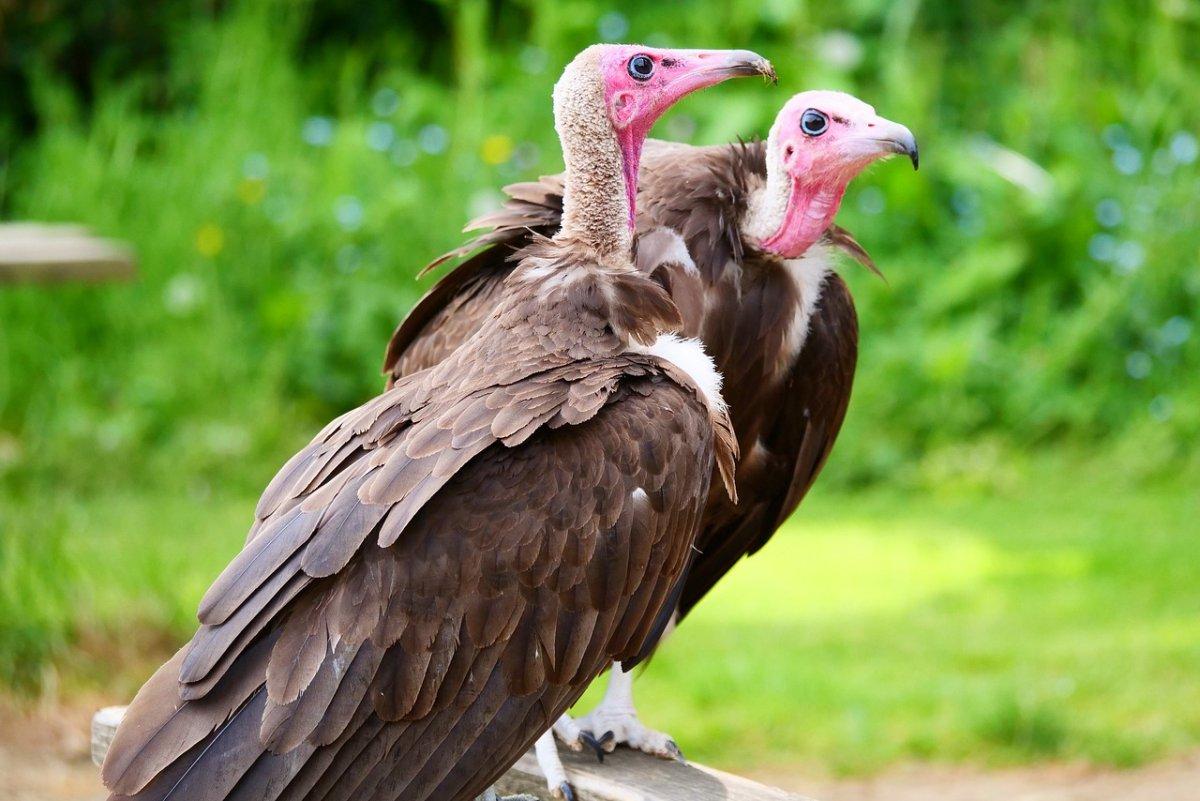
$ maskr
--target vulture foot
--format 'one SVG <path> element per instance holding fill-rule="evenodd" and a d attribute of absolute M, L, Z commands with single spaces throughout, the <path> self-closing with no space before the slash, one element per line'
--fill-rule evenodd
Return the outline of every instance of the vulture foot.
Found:
<path fill-rule="evenodd" d="M 600 735 L 597 741 L 604 753 L 611 753 L 618 746 L 625 746 L 660 758 L 685 762 L 683 755 L 673 738 L 666 734 L 649 728 L 643 725 L 632 708 L 627 709 L 607 708 L 603 703 L 588 715 L 576 721 L 583 734 Z"/>

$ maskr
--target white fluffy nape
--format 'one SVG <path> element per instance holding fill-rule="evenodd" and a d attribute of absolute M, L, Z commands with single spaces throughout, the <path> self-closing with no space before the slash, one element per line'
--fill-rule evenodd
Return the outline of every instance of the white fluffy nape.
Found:
<path fill-rule="evenodd" d="M 696 383 L 708 404 L 718 410 L 724 410 L 725 402 L 721 393 L 723 376 L 716 368 L 714 361 L 705 351 L 701 342 L 693 338 L 683 338 L 671 333 L 663 333 L 648 347 L 631 347 L 630 350 L 656 356 L 671 363 L 684 372 Z"/>

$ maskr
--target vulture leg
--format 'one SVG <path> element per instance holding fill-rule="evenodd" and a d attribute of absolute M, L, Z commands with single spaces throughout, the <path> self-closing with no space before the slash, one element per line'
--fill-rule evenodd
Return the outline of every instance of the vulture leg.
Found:
<path fill-rule="evenodd" d="M 568 781 L 564 767 L 558 755 L 555 737 L 559 724 L 557 721 L 554 726 L 539 737 L 535 744 L 535 753 L 539 767 L 545 779 L 547 787 L 552 797 L 561 801 L 576 801 L 576 795 L 572 784 Z M 563 718 L 570 720 L 565 714 Z"/>

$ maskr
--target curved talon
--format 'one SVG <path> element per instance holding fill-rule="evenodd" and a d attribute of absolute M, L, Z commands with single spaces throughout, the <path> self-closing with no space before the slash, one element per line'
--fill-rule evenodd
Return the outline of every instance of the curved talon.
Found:
<path fill-rule="evenodd" d="M 594 737 L 591 732 L 585 731 L 580 731 L 579 736 L 580 740 L 595 752 L 599 762 L 603 764 L 605 753 L 602 742 Z"/>
<path fill-rule="evenodd" d="M 687 761 L 677 743 L 672 739 L 667 741 L 666 746 L 670 758 L 682 764 L 687 764 Z"/>
<path fill-rule="evenodd" d="M 617 744 L 616 742 L 615 731 L 609 730 L 599 738 L 598 743 L 606 753 L 612 753 L 615 749 Z"/>
<path fill-rule="evenodd" d="M 558 787 L 556 793 L 563 801 L 576 801 L 576 797 L 573 786 L 569 782 L 563 781 Z"/>

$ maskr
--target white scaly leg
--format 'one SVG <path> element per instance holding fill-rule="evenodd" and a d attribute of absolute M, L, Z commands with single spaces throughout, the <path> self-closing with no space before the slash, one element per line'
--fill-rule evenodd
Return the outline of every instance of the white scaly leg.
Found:
<path fill-rule="evenodd" d="M 574 789 L 567 778 L 565 769 L 558 754 L 555 739 L 555 734 L 562 719 L 546 732 L 535 742 L 535 755 L 539 766 L 545 779 L 547 787 L 553 798 L 563 801 L 575 801 Z M 573 724 L 565 714 L 563 717 Z"/>

